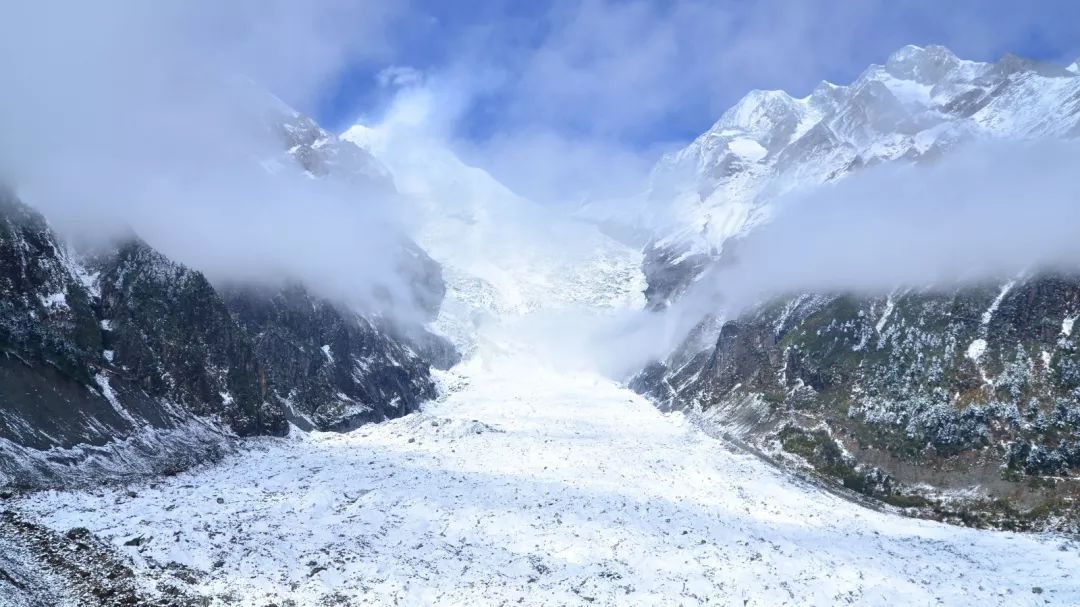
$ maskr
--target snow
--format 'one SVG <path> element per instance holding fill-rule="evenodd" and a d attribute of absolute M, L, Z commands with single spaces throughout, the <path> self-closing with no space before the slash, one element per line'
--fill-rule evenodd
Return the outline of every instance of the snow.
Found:
<path fill-rule="evenodd" d="M 1077 318 L 1077 315 L 1071 315 L 1064 318 L 1062 322 L 1061 329 L 1061 334 L 1066 337 L 1070 336 L 1072 332 L 1074 324 Z"/>
<path fill-rule="evenodd" d="M 334 358 L 329 344 L 321 346 L 321 350 L 326 358 L 327 358 L 328 362 L 332 364 L 334 362 Z"/>
<path fill-rule="evenodd" d="M 57 292 L 49 295 L 40 297 L 41 302 L 44 307 L 50 308 L 67 309 L 68 305 L 66 299 L 66 294 L 63 292 Z"/>
<path fill-rule="evenodd" d="M 1080 586 L 1071 578 L 1080 567 L 1080 547 L 1059 536 L 975 531 L 869 510 L 799 480 L 708 435 L 680 413 L 662 414 L 649 402 L 615 382 L 588 371 L 562 368 L 535 342 L 529 314 L 498 319 L 471 359 L 439 377 L 443 396 L 419 413 L 345 434 L 294 432 L 289 439 L 258 439 L 220 463 L 141 485 L 68 492 L 44 492 L 20 498 L 16 506 L 57 531 L 84 525 L 130 555 L 142 587 L 152 593 L 161 581 L 183 585 L 163 564 L 180 563 L 200 572 L 192 589 L 211 598 L 211 604 L 326 604 L 336 595 L 363 604 L 452 605 L 637 605 L 960 604 L 1005 605 L 1030 603 L 1034 586 L 1056 605 L 1080 602 Z M 136 535 L 146 538 L 139 547 L 122 546 Z M 110 393 L 107 376 L 98 376 L 103 392 Z"/>
<path fill-rule="evenodd" d="M 176 562 L 201 572 L 193 588 L 219 604 L 263 604 L 293 600 L 298 605 L 324 605 L 333 596 L 350 597 L 363 604 L 454 605 L 509 604 L 542 605 L 718 605 L 894 604 L 1011 605 L 1045 599 L 1060 605 L 1080 602 L 1080 546 L 1060 536 L 976 531 L 870 510 L 804 482 L 705 433 L 681 413 L 663 414 L 641 396 L 590 371 L 561 369 L 529 341 L 528 315 L 488 335 L 472 359 L 439 376 L 443 396 L 416 414 L 344 434 L 299 432 L 291 439 L 260 439 L 220 463 L 143 485 L 70 492 L 44 492 L 21 498 L 17 505 L 57 531 L 84 525 L 130 554 L 143 587 L 151 590 L 172 574 L 158 565 Z M 139 548 L 121 546 L 135 535 L 147 538 Z"/>
<path fill-rule="evenodd" d="M 733 153 L 750 161 L 755 162 L 759 161 L 764 158 L 767 154 L 766 148 L 756 141 L 748 138 L 738 138 L 727 143 L 728 147 Z"/>
<path fill-rule="evenodd" d="M 563 216 L 545 206 L 519 196 L 487 172 L 464 162 L 444 141 L 415 135 L 409 128 L 403 132 L 391 123 L 372 127 L 355 125 L 341 136 L 374 154 L 393 171 L 395 182 L 405 198 L 417 228 L 415 236 L 419 244 L 442 266 L 449 297 L 434 328 L 450 338 L 456 347 L 467 354 L 473 350 L 477 324 L 502 315 L 586 307 L 606 308 L 643 305 L 644 280 L 640 268 L 643 254 L 604 235 L 594 225 Z"/>
<path fill-rule="evenodd" d="M 986 339 L 979 338 L 972 341 L 969 345 L 966 352 L 966 356 L 977 364 L 984 353 L 988 345 Z"/>
<path fill-rule="evenodd" d="M 110 383 L 109 375 L 103 372 L 99 372 L 94 377 L 95 382 L 98 386 L 102 395 L 109 403 L 120 417 L 131 423 L 134 426 L 138 427 L 140 424 L 122 405 L 119 401 Z"/>
<path fill-rule="evenodd" d="M 883 330 L 887 322 L 895 308 L 895 303 L 892 292 L 887 297 L 885 306 L 881 316 L 878 320 L 875 326 L 876 332 L 880 334 Z"/>
<path fill-rule="evenodd" d="M 875 79 L 883 83 L 901 103 L 918 108 L 928 106 L 931 102 L 931 85 L 923 84 L 910 80 L 899 79 L 882 70 L 875 75 Z"/>
<path fill-rule="evenodd" d="M 590 212 L 604 222 L 635 231 L 657 230 L 657 240 L 693 254 L 722 250 L 725 241 L 742 236 L 765 221 L 750 222 L 737 231 L 713 230 L 708 219 L 729 204 L 749 206 L 752 217 L 766 217 L 782 195 L 844 178 L 858 167 L 906 161 L 936 153 L 970 140 L 1073 137 L 1080 117 L 1076 100 L 1080 94 L 1080 77 L 1040 75 L 1037 71 L 1008 72 L 995 69 L 995 64 L 958 59 L 947 49 L 908 47 L 895 52 L 886 66 L 871 65 L 850 86 L 822 83 L 808 96 L 796 100 L 781 91 L 752 91 L 728 109 L 710 129 L 681 150 L 666 154 L 653 168 L 649 184 L 638 197 L 591 206 Z M 746 158 L 736 142 L 749 140 L 767 144 L 768 154 L 744 163 L 728 163 L 727 151 Z M 945 108 L 966 103 L 984 94 L 988 95 L 975 114 L 965 117 Z M 878 93 L 883 86 L 891 95 L 859 95 L 869 84 Z M 1080 60 L 1067 69 L 1080 74 Z"/>
<path fill-rule="evenodd" d="M 1002 286 L 998 294 L 986 311 L 985 310 L 981 317 L 981 323 L 984 327 L 989 324 L 994 314 L 1007 294 L 1015 284 L 1015 281 L 1009 281 Z"/>

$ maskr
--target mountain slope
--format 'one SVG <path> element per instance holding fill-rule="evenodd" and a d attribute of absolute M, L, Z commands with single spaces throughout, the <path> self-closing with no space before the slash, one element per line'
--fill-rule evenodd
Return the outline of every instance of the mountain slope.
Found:
<path fill-rule="evenodd" d="M 61 242 L 38 214 L 5 193 L 0 214 L 4 229 L 0 234 L 5 290 L 0 325 L 4 372 L 0 469 L 3 484 L 37 485 L 102 476 L 157 472 L 213 457 L 229 442 L 228 434 L 284 433 L 284 417 L 261 399 L 255 382 L 256 362 L 244 335 L 235 327 L 221 299 L 202 275 L 167 260 L 139 241 L 132 241 L 91 260 L 76 255 Z M 86 461 L 85 471 L 68 465 Z M 220 425 L 204 423 L 205 416 L 220 421 Z"/>
<path fill-rule="evenodd" d="M 76 253 L 38 214 L 5 190 L 0 199 L 0 370 L 0 485 L 51 486 L 169 472 L 215 458 L 232 448 L 236 437 L 287 434 L 291 423 L 306 429 L 349 429 L 364 423 L 404 415 L 435 395 L 430 365 L 447 366 L 458 360 L 454 347 L 422 326 L 437 315 L 446 289 L 439 266 L 408 238 L 398 237 L 384 254 L 391 284 L 371 284 L 371 304 L 362 307 L 305 285 L 305 277 L 286 272 L 253 282 L 220 275 L 214 285 L 199 271 L 174 262 L 131 233 Z M 304 171 L 311 179 L 331 180 L 358 205 L 397 196 L 391 176 L 369 154 L 319 128 L 316 124 L 263 94 L 257 94 L 251 111 L 281 144 L 280 154 L 258 160 L 268 178 L 281 171 Z M 269 261 L 266 277 L 279 270 Z"/>
<path fill-rule="evenodd" d="M 1073 274 L 1034 269 L 1023 275 L 956 288 L 897 288 L 890 295 L 840 291 L 791 294 L 758 305 L 732 319 L 718 303 L 700 329 L 668 357 L 639 374 L 633 385 L 667 408 L 693 410 L 734 436 L 795 465 L 809 467 L 852 488 L 887 501 L 917 507 L 916 513 L 972 524 L 1077 529 L 1075 503 L 1080 499 L 1077 364 L 1071 329 L 1077 311 L 1080 280 Z M 808 97 L 796 100 L 781 92 L 752 92 L 687 148 L 660 161 L 653 174 L 653 202 L 672 196 L 673 218 L 645 255 L 652 306 L 662 308 L 716 263 L 738 264 L 738 242 L 779 213 L 774 203 L 781 194 L 838 180 L 867 166 L 885 163 L 931 163 L 968 141 L 1070 138 L 1080 134 L 1080 80 L 1074 72 L 1009 56 L 994 64 L 963 61 L 942 47 L 905 47 L 846 87 L 822 84 Z"/>

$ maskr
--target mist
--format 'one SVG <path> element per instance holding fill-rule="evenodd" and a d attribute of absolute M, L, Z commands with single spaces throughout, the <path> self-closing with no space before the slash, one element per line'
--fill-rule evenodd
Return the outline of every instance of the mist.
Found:
<path fill-rule="evenodd" d="M 898 287 L 948 289 L 978 282 L 1010 278 L 1027 271 L 1080 269 L 1080 239 L 1076 238 L 1080 217 L 1080 184 L 1073 173 L 1080 159 L 1080 145 L 1072 141 L 988 142 L 970 144 L 929 165 L 889 165 L 870 169 L 830 185 L 779 200 L 774 220 L 733 245 L 730 263 L 717 268 L 690 296 L 691 300 L 724 297 L 725 307 L 734 315 L 766 297 L 807 291 L 851 291 L 879 294 Z"/>
<path fill-rule="evenodd" d="M 715 264 L 671 307 L 659 313 L 641 313 L 598 329 L 592 339 L 611 373 L 625 375 L 674 351 L 704 318 L 732 319 L 773 298 L 809 293 L 883 296 L 900 287 L 943 293 L 968 285 L 1002 282 L 1041 271 L 1080 272 L 1080 182 L 1074 176 L 1080 159 L 1080 143 L 1072 141 L 983 141 L 967 145 L 930 164 L 891 164 L 863 170 L 834 183 L 787 195 L 775 200 L 773 219 L 743 238 L 726 242 L 720 263 Z"/>
<path fill-rule="evenodd" d="M 391 10 L 372 2 L 322 2 L 317 9 L 299 2 L 153 2 L 114 0 L 101 3 L 59 2 L 24 3 L 7 7 L 0 31 L 0 77 L 6 84 L 0 103 L 0 177 L 28 203 L 41 210 L 59 231 L 82 241 L 104 241 L 131 230 L 167 256 L 204 272 L 215 282 L 298 280 L 324 295 L 359 304 L 368 301 L 375 286 L 398 293 L 408 288 L 396 273 L 394 251 L 400 250 L 404 228 L 394 191 L 384 183 L 311 178 L 288 154 L 279 126 L 294 114 L 272 91 L 300 103 L 317 95 L 325 80 L 358 57 L 378 57 L 384 42 L 375 34 Z"/>

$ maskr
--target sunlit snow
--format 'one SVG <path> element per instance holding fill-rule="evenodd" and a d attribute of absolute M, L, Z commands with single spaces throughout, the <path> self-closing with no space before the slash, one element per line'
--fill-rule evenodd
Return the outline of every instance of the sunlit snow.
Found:
<path fill-rule="evenodd" d="M 641 397 L 593 372 L 566 370 L 530 342 L 529 315 L 482 336 L 473 358 L 440 377 L 444 395 L 419 413 L 345 434 L 295 432 L 292 439 L 263 439 L 221 463 L 147 484 L 109 490 L 31 495 L 19 505 L 59 530 L 84 525 L 132 555 L 147 593 L 173 574 L 160 566 L 175 562 L 203 572 L 194 588 L 218 604 L 266 604 L 291 599 L 299 605 L 325 604 L 333 597 L 353 598 L 357 604 L 446 605 L 832 605 L 962 605 L 1077 604 L 1080 600 L 1080 544 L 1060 536 L 976 531 L 870 510 L 789 475 L 706 434 L 682 414 L 663 414 Z M 139 547 L 122 545 L 137 536 L 144 538 Z"/>

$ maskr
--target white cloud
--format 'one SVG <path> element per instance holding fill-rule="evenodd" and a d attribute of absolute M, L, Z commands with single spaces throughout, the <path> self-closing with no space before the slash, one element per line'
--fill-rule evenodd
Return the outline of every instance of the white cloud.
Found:
<path fill-rule="evenodd" d="M 420 85 L 423 81 L 423 73 L 417 69 L 407 66 L 390 66 L 380 71 L 376 76 L 376 80 L 379 86 L 395 88 L 410 87 Z"/>
<path fill-rule="evenodd" d="M 0 174 L 59 227 L 84 235 L 113 233 L 124 223 L 165 254 L 220 278 L 296 277 L 334 295 L 358 300 L 370 294 L 373 283 L 399 289 L 392 253 L 397 248 L 396 211 L 384 193 L 310 178 L 284 158 L 285 143 L 266 121 L 278 106 L 261 86 L 286 91 L 292 99 L 319 96 L 324 78 L 337 74 L 343 61 L 383 53 L 377 25 L 390 16 L 380 3 L 331 1 L 314 7 L 291 1 L 217 3 L 209 0 L 145 2 L 127 0 L 52 2 L 10 4 L 0 22 L 0 80 L 5 83 L 0 103 Z M 281 161 L 277 170 L 269 173 L 262 164 L 273 159 Z M 239 75 L 260 79 L 257 86 Z"/>

